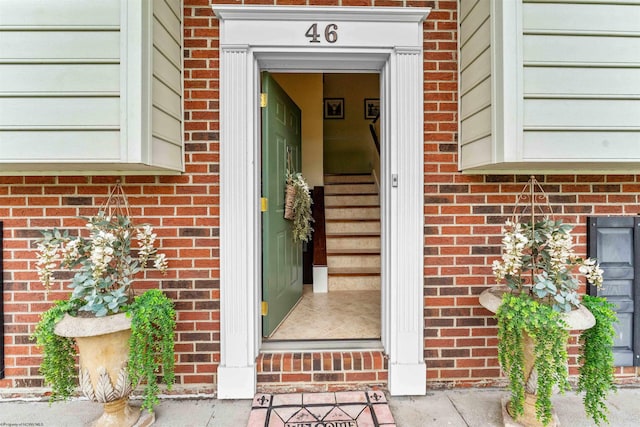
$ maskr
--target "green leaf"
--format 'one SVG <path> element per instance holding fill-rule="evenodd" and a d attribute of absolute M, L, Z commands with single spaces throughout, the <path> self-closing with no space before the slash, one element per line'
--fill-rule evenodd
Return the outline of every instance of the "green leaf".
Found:
<path fill-rule="evenodd" d="M 618 320 L 613 310 L 614 306 L 604 298 L 585 295 L 582 302 L 589 309 L 596 319 L 595 326 L 582 332 L 580 339 L 582 344 L 578 361 L 581 365 L 579 371 L 578 392 L 585 392 L 583 400 L 586 411 L 596 424 L 608 423 L 608 412 L 606 401 L 608 392 L 616 389 L 614 381 L 614 365 L 613 348 L 615 333 L 614 323 Z"/>
<path fill-rule="evenodd" d="M 174 345 L 175 313 L 172 301 L 159 290 L 150 290 L 137 297 L 131 306 L 127 309 L 127 313 L 131 316 L 132 328 L 128 366 L 129 374 L 134 384 L 143 379 L 147 381 L 143 393 L 144 398 L 142 407 L 151 411 L 154 405 L 158 403 L 157 395 L 159 391 L 157 374 L 162 366 L 162 377 L 170 390 L 174 382 Z"/>

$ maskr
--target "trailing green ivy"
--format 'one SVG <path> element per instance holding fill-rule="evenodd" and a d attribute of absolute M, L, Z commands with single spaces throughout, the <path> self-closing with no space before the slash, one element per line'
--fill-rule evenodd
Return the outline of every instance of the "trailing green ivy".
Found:
<path fill-rule="evenodd" d="M 136 297 L 128 310 L 131 317 L 131 326 L 132 334 L 129 342 L 130 346 L 128 368 L 132 384 L 136 385 L 142 380 L 146 380 L 146 385 L 143 392 L 143 402 L 142 407 L 150 411 L 159 401 L 157 396 L 159 392 L 158 381 L 159 369 L 161 365 L 163 380 L 170 391 L 174 382 L 174 346 L 175 312 L 172 301 L 159 290 L 155 289 Z"/>
<path fill-rule="evenodd" d="M 586 393 L 583 399 L 586 412 L 598 425 L 608 422 L 608 409 L 606 405 L 606 397 L 609 391 L 615 390 L 614 377 L 614 361 L 612 349 L 614 340 L 615 332 L 613 325 L 617 318 L 613 310 L 614 304 L 607 302 L 605 298 L 585 295 L 582 301 L 595 317 L 596 321 L 595 326 L 582 332 L 580 339 L 582 343 L 581 352 L 578 359 L 580 364 L 579 373 L 578 391 Z"/>
<path fill-rule="evenodd" d="M 534 366 L 537 372 L 537 387 L 536 416 L 545 426 L 552 420 L 551 397 L 554 385 L 558 386 L 561 393 L 569 389 L 566 346 L 568 338 L 566 326 L 559 313 L 549 306 L 541 303 L 525 294 L 504 293 L 501 305 L 496 314 L 498 321 L 498 351 L 499 361 L 509 378 L 511 393 L 510 412 L 515 419 L 524 413 L 525 386 L 526 380 L 524 370 L 524 333 L 530 336 L 534 344 L 535 361 Z"/>
<path fill-rule="evenodd" d="M 142 381 L 146 381 L 143 391 L 143 407 L 151 411 L 159 401 L 158 373 L 161 366 L 163 379 L 170 390 L 174 382 L 174 346 L 175 312 L 172 301 L 158 289 L 150 290 L 135 298 L 134 302 L 125 308 L 131 319 L 131 337 L 129 341 L 129 354 L 128 369 L 131 382 L 134 387 Z M 76 361 L 77 352 L 74 339 L 56 335 L 54 331 L 55 325 L 61 320 L 65 313 L 76 315 L 84 301 L 74 300 L 57 301 L 49 310 L 43 313 L 32 337 L 43 350 L 43 361 L 40 368 L 46 383 L 52 386 L 50 401 L 68 399 L 72 394 L 77 384 Z"/>
<path fill-rule="evenodd" d="M 59 399 L 68 399 L 71 395 L 75 388 L 77 375 L 75 365 L 77 353 L 74 338 L 57 336 L 54 331 L 55 326 L 63 317 L 67 313 L 75 314 L 83 302 L 78 300 L 65 300 L 56 302 L 50 309 L 43 313 L 31 338 L 36 340 L 36 344 L 43 349 L 43 360 L 40 366 L 40 372 L 44 377 L 45 383 L 51 385 L 52 389 L 49 402 Z"/>

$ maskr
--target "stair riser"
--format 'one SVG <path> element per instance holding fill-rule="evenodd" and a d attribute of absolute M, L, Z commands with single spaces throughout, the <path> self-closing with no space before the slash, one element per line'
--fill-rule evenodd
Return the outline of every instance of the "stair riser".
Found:
<path fill-rule="evenodd" d="M 367 196 L 357 195 L 350 196 L 325 196 L 325 206 L 329 207 L 342 206 L 379 206 L 379 197 L 376 195 Z"/>
<path fill-rule="evenodd" d="M 327 255 L 327 264 L 330 270 L 333 268 L 339 268 L 343 267 L 356 268 L 380 267 L 380 255 L 368 255 L 364 256 L 354 255 Z"/>
<path fill-rule="evenodd" d="M 324 188 L 325 195 L 342 194 L 379 194 L 375 184 L 334 184 L 328 185 Z"/>
<path fill-rule="evenodd" d="M 324 185 L 330 184 L 341 183 L 374 183 L 374 178 L 370 175 L 328 175 L 324 177 Z"/>
<path fill-rule="evenodd" d="M 325 226 L 327 234 L 336 233 L 346 234 L 351 233 L 380 233 L 380 221 L 354 222 L 342 222 L 338 221 L 336 222 L 327 222 Z"/>
<path fill-rule="evenodd" d="M 327 220 L 338 219 L 352 219 L 356 220 L 369 219 L 380 219 L 380 209 L 376 207 L 359 207 L 357 208 L 327 208 L 325 211 L 325 217 Z"/>
<path fill-rule="evenodd" d="M 349 250 L 358 249 L 380 249 L 380 237 L 342 237 L 344 238 L 327 237 L 326 242 L 327 249 L 345 249 Z"/>
<path fill-rule="evenodd" d="M 380 290 L 381 286 L 381 281 L 379 276 L 355 276 L 353 277 L 329 277 L 328 284 L 329 291 L 354 290 Z"/>

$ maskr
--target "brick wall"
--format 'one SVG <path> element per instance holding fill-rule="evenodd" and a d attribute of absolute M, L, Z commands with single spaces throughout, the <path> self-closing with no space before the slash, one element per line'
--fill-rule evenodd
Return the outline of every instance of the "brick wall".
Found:
<path fill-rule="evenodd" d="M 510 214 L 527 176 L 468 176 L 457 173 L 457 106 L 456 1 L 285 0 L 277 4 L 433 7 L 424 28 L 424 113 L 424 223 L 424 336 L 428 383 L 432 387 L 444 385 L 478 386 L 502 383 L 496 356 L 496 327 L 489 313 L 478 305 L 478 294 L 493 283 L 490 265 L 499 253 L 501 225 Z M 218 21 L 214 18 L 208 0 L 185 0 L 185 175 L 173 177 L 121 177 L 135 220 L 151 223 L 160 235 L 160 245 L 170 259 L 169 277 L 163 278 L 152 272 L 139 281 L 141 287 L 160 287 L 175 299 L 178 314 L 176 354 L 177 390 L 214 391 L 220 347 L 219 318 L 219 192 Z M 40 313 L 55 299 L 67 295 L 60 282 L 48 298 L 37 279 L 33 244 L 41 229 L 50 227 L 77 228 L 84 226 L 75 216 L 93 214 L 104 200 L 116 177 L 18 177 L 0 177 L 0 217 L 4 221 L 6 378 L 0 381 L 0 393 L 17 388 L 43 386 L 37 371 L 41 357 L 29 338 Z M 386 382 L 386 362 L 379 352 L 348 352 L 344 353 L 294 353 L 261 355 L 258 361 L 259 386 L 263 391 L 282 389 L 337 389 L 367 385 L 383 386 Z M 585 253 L 586 215 L 635 215 L 640 213 L 640 175 L 587 176 L 575 175 L 537 176 L 550 196 L 554 211 L 565 221 L 577 224 L 578 252 Z M 638 372 L 633 367 L 618 371 L 621 380 L 636 381 Z M 575 344 L 570 348 L 573 359 L 577 351 Z M 259 0 L 248 3 L 274 4 Z"/>
<path fill-rule="evenodd" d="M 445 383 L 449 385 L 486 385 L 501 384 L 495 347 L 497 330 L 491 314 L 478 305 L 478 294 L 494 283 L 490 265 L 500 252 L 501 230 L 503 222 L 512 215 L 517 197 L 529 176 L 464 176 L 454 172 L 425 173 L 425 211 L 430 213 L 425 216 L 425 357 L 427 363 L 428 379 L 433 386 Z M 640 189 L 640 177 L 636 175 L 538 175 L 557 219 L 576 225 L 574 232 L 577 238 L 576 253 L 586 255 L 586 235 L 587 215 L 637 215 L 640 211 L 640 201 L 637 194 Z M 618 368 L 617 373 L 621 382 L 637 381 L 637 368 Z M 570 355 L 571 373 L 576 374 L 577 336 L 571 338 Z M 432 155 L 440 156 L 437 148 L 431 153 L 425 153 L 427 169 Z M 444 165 L 439 161 L 436 166 L 441 171 Z"/>

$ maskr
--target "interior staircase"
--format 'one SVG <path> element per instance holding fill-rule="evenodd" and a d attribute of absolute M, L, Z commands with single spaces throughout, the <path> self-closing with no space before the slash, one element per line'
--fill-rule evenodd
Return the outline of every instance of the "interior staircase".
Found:
<path fill-rule="evenodd" d="M 374 178 L 370 175 L 326 175 L 324 183 L 325 202 L 326 240 L 329 291 L 348 290 L 380 290 L 380 206 L 378 190 Z"/>

